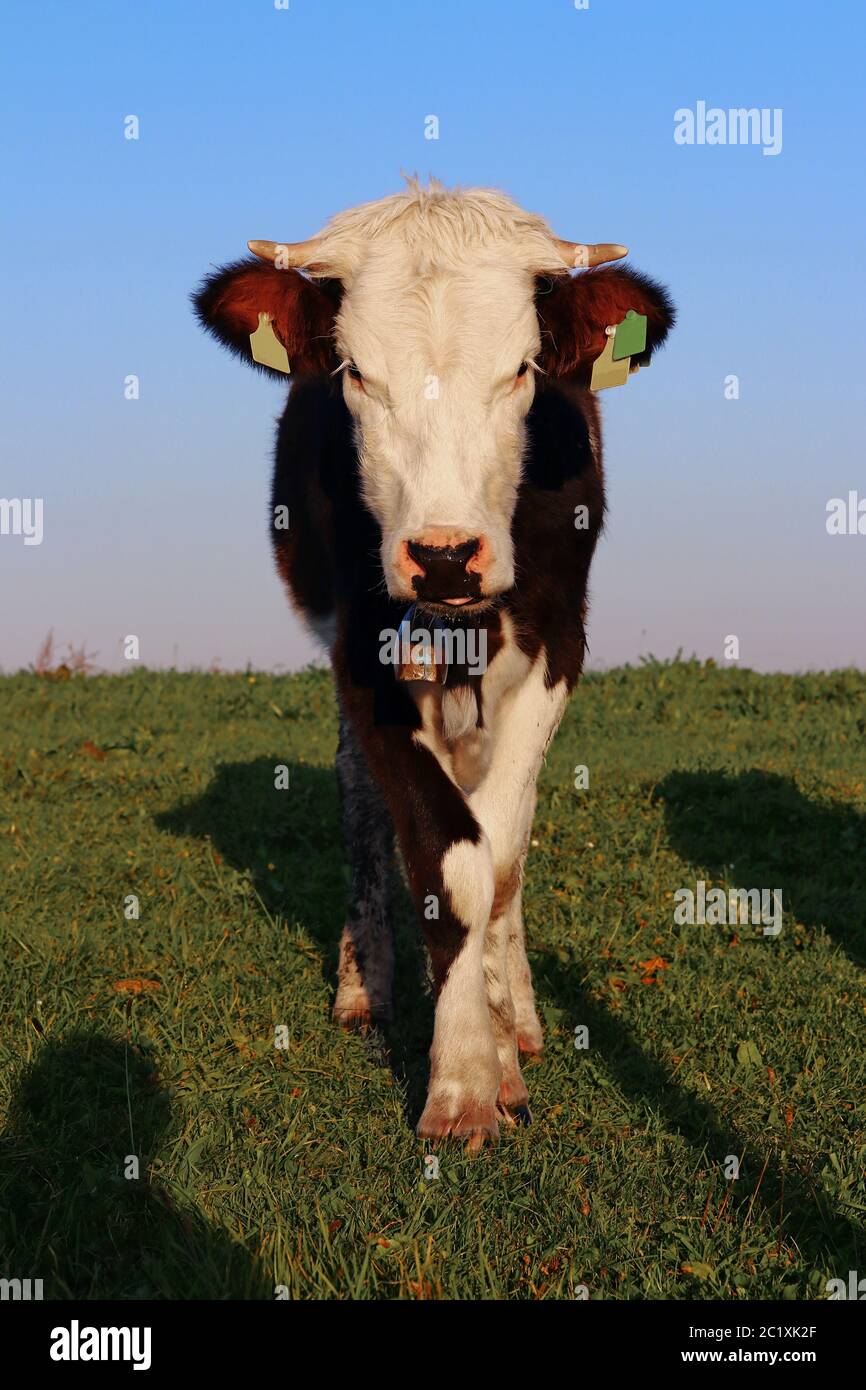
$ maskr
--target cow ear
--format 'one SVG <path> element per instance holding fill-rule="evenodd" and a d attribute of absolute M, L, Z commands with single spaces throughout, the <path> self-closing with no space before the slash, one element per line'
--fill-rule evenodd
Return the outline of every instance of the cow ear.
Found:
<path fill-rule="evenodd" d="M 222 343 L 251 365 L 261 366 L 253 360 L 249 339 L 259 326 L 259 315 L 267 314 L 278 339 L 285 348 L 292 374 L 321 374 L 334 370 L 339 365 L 333 343 L 334 318 L 339 305 L 341 286 L 338 281 L 311 281 L 295 269 L 281 270 L 259 260 L 247 259 L 222 268 L 206 278 L 191 297 L 200 323 Z M 269 375 L 285 380 L 284 373 L 268 367 L 260 367 Z"/>
<path fill-rule="evenodd" d="M 647 317 L 646 351 L 632 357 L 632 366 L 642 366 L 649 362 L 653 353 L 664 341 L 675 320 L 674 307 L 666 289 L 638 271 L 605 267 L 555 279 L 539 279 L 536 291 L 536 303 L 542 343 L 539 365 L 551 376 L 589 380 L 593 363 L 603 352 L 606 342 L 605 328 L 621 323 L 630 309 Z"/>

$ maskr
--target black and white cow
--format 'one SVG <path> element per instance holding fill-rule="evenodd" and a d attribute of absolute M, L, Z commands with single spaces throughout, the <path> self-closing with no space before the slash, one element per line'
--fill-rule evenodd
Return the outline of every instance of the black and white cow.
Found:
<path fill-rule="evenodd" d="M 209 275 L 194 298 L 202 324 L 249 362 L 251 334 L 271 343 L 264 370 L 290 370 L 294 382 L 278 430 L 272 503 L 291 525 L 271 532 L 277 564 L 295 607 L 330 648 L 340 707 L 338 775 L 353 888 L 342 940 L 334 1017 L 347 1026 L 385 1021 L 390 1017 L 393 959 L 387 883 L 395 831 L 431 959 L 436 1001 L 428 1097 L 417 1131 L 425 1139 L 454 1135 L 477 1147 L 505 1120 L 529 1117 L 519 1055 L 543 1048 L 522 931 L 521 888 L 540 764 L 584 663 L 587 574 L 605 513 L 599 411 L 588 381 L 612 329 L 633 309 L 648 320 L 645 348 L 631 359 L 632 369 L 647 362 L 674 322 L 665 289 L 633 270 L 592 267 L 625 255 L 624 246 L 580 246 L 555 238 L 545 221 L 492 190 L 453 191 L 411 183 L 403 193 L 341 213 L 305 244 L 249 243 L 255 255 Z"/>

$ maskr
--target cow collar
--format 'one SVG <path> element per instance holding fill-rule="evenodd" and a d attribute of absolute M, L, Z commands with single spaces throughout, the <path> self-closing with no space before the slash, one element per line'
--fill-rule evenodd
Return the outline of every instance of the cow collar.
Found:
<path fill-rule="evenodd" d="M 417 603 L 412 603 L 404 615 L 398 630 L 400 659 L 397 666 L 397 679 L 407 681 L 426 681 L 444 685 L 449 683 L 449 675 L 459 683 L 470 676 L 482 676 L 486 665 L 486 629 L 461 621 L 458 615 L 450 619 L 422 611 L 419 615 Z"/>

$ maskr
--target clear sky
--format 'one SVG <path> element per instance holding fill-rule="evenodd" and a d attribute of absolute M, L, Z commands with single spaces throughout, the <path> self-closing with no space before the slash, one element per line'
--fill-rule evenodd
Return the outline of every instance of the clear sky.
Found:
<path fill-rule="evenodd" d="M 571 240 L 625 242 L 633 263 L 670 285 L 681 319 L 668 348 L 624 388 L 604 393 L 610 519 L 592 571 L 591 661 L 598 666 L 683 650 L 722 660 L 726 635 L 739 636 L 741 664 L 769 670 L 866 665 L 866 535 L 827 535 L 826 503 L 853 490 L 865 500 L 863 353 L 855 333 L 864 308 L 863 9 L 851 2 L 792 0 L 592 0 L 584 11 L 567 0 L 295 0 L 283 11 L 270 0 L 87 0 L 74 4 L 7 0 L 2 84 L 4 305 L 2 498 L 44 498 L 43 543 L 0 534 L 0 664 L 7 671 L 29 663 L 50 628 L 60 645 L 86 643 L 104 668 L 123 669 L 121 638 L 136 633 L 146 665 L 297 668 L 314 653 L 288 609 L 270 559 L 266 523 L 272 430 L 285 391 L 230 358 L 196 328 L 186 297 L 208 267 L 240 256 L 248 238 L 303 239 L 336 210 L 398 190 L 401 169 L 453 183 L 501 187 Z M 675 111 L 706 107 L 782 109 L 782 148 L 675 143 Z M 140 377 L 140 399 L 124 400 L 124 378 Z M 123 138 L 126 116 L 138 116 L 140 139 Z M 427 116 L 438 116 L 439 140 L 424 139 Z M 739 400 L 725 399 L 727 376 L 739 377 Z"/>

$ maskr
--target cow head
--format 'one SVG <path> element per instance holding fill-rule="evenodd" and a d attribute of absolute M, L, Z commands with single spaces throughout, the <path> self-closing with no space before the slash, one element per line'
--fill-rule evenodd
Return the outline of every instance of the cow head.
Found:
<path fill-rule="evenodd" d="M 411 184 L 407 192 L 339 214 L 313 240 L 292 244 L 250 242 L 257 259 L 232 265 L 210 277 L 194 298 L 201 321 L 230 347 L 251 361 L 249 338 L 265 313 L 287 354 L 291 372 L 340 375 L 343 395 L 355 424 L 362 495 L 382 530 L 381 563 L 389 594 L 437 608 L 483 604 L 515 583 L 511 525 L 522 471 L 526 418 L 538 385 L 563 377 L 584 384 L 605 345 L 605 330 L 634 309 L 648 317 L 647 349 L 633 366 L 647 361 L 672 324 L 672 309 L 662 288 L 633 271 L 590 268 L 627 254 L 624 246 L 582 246 L 556 238 L 542 218 L 525 212 L 503 195 L 487 190 L 453 191 Z"/>

